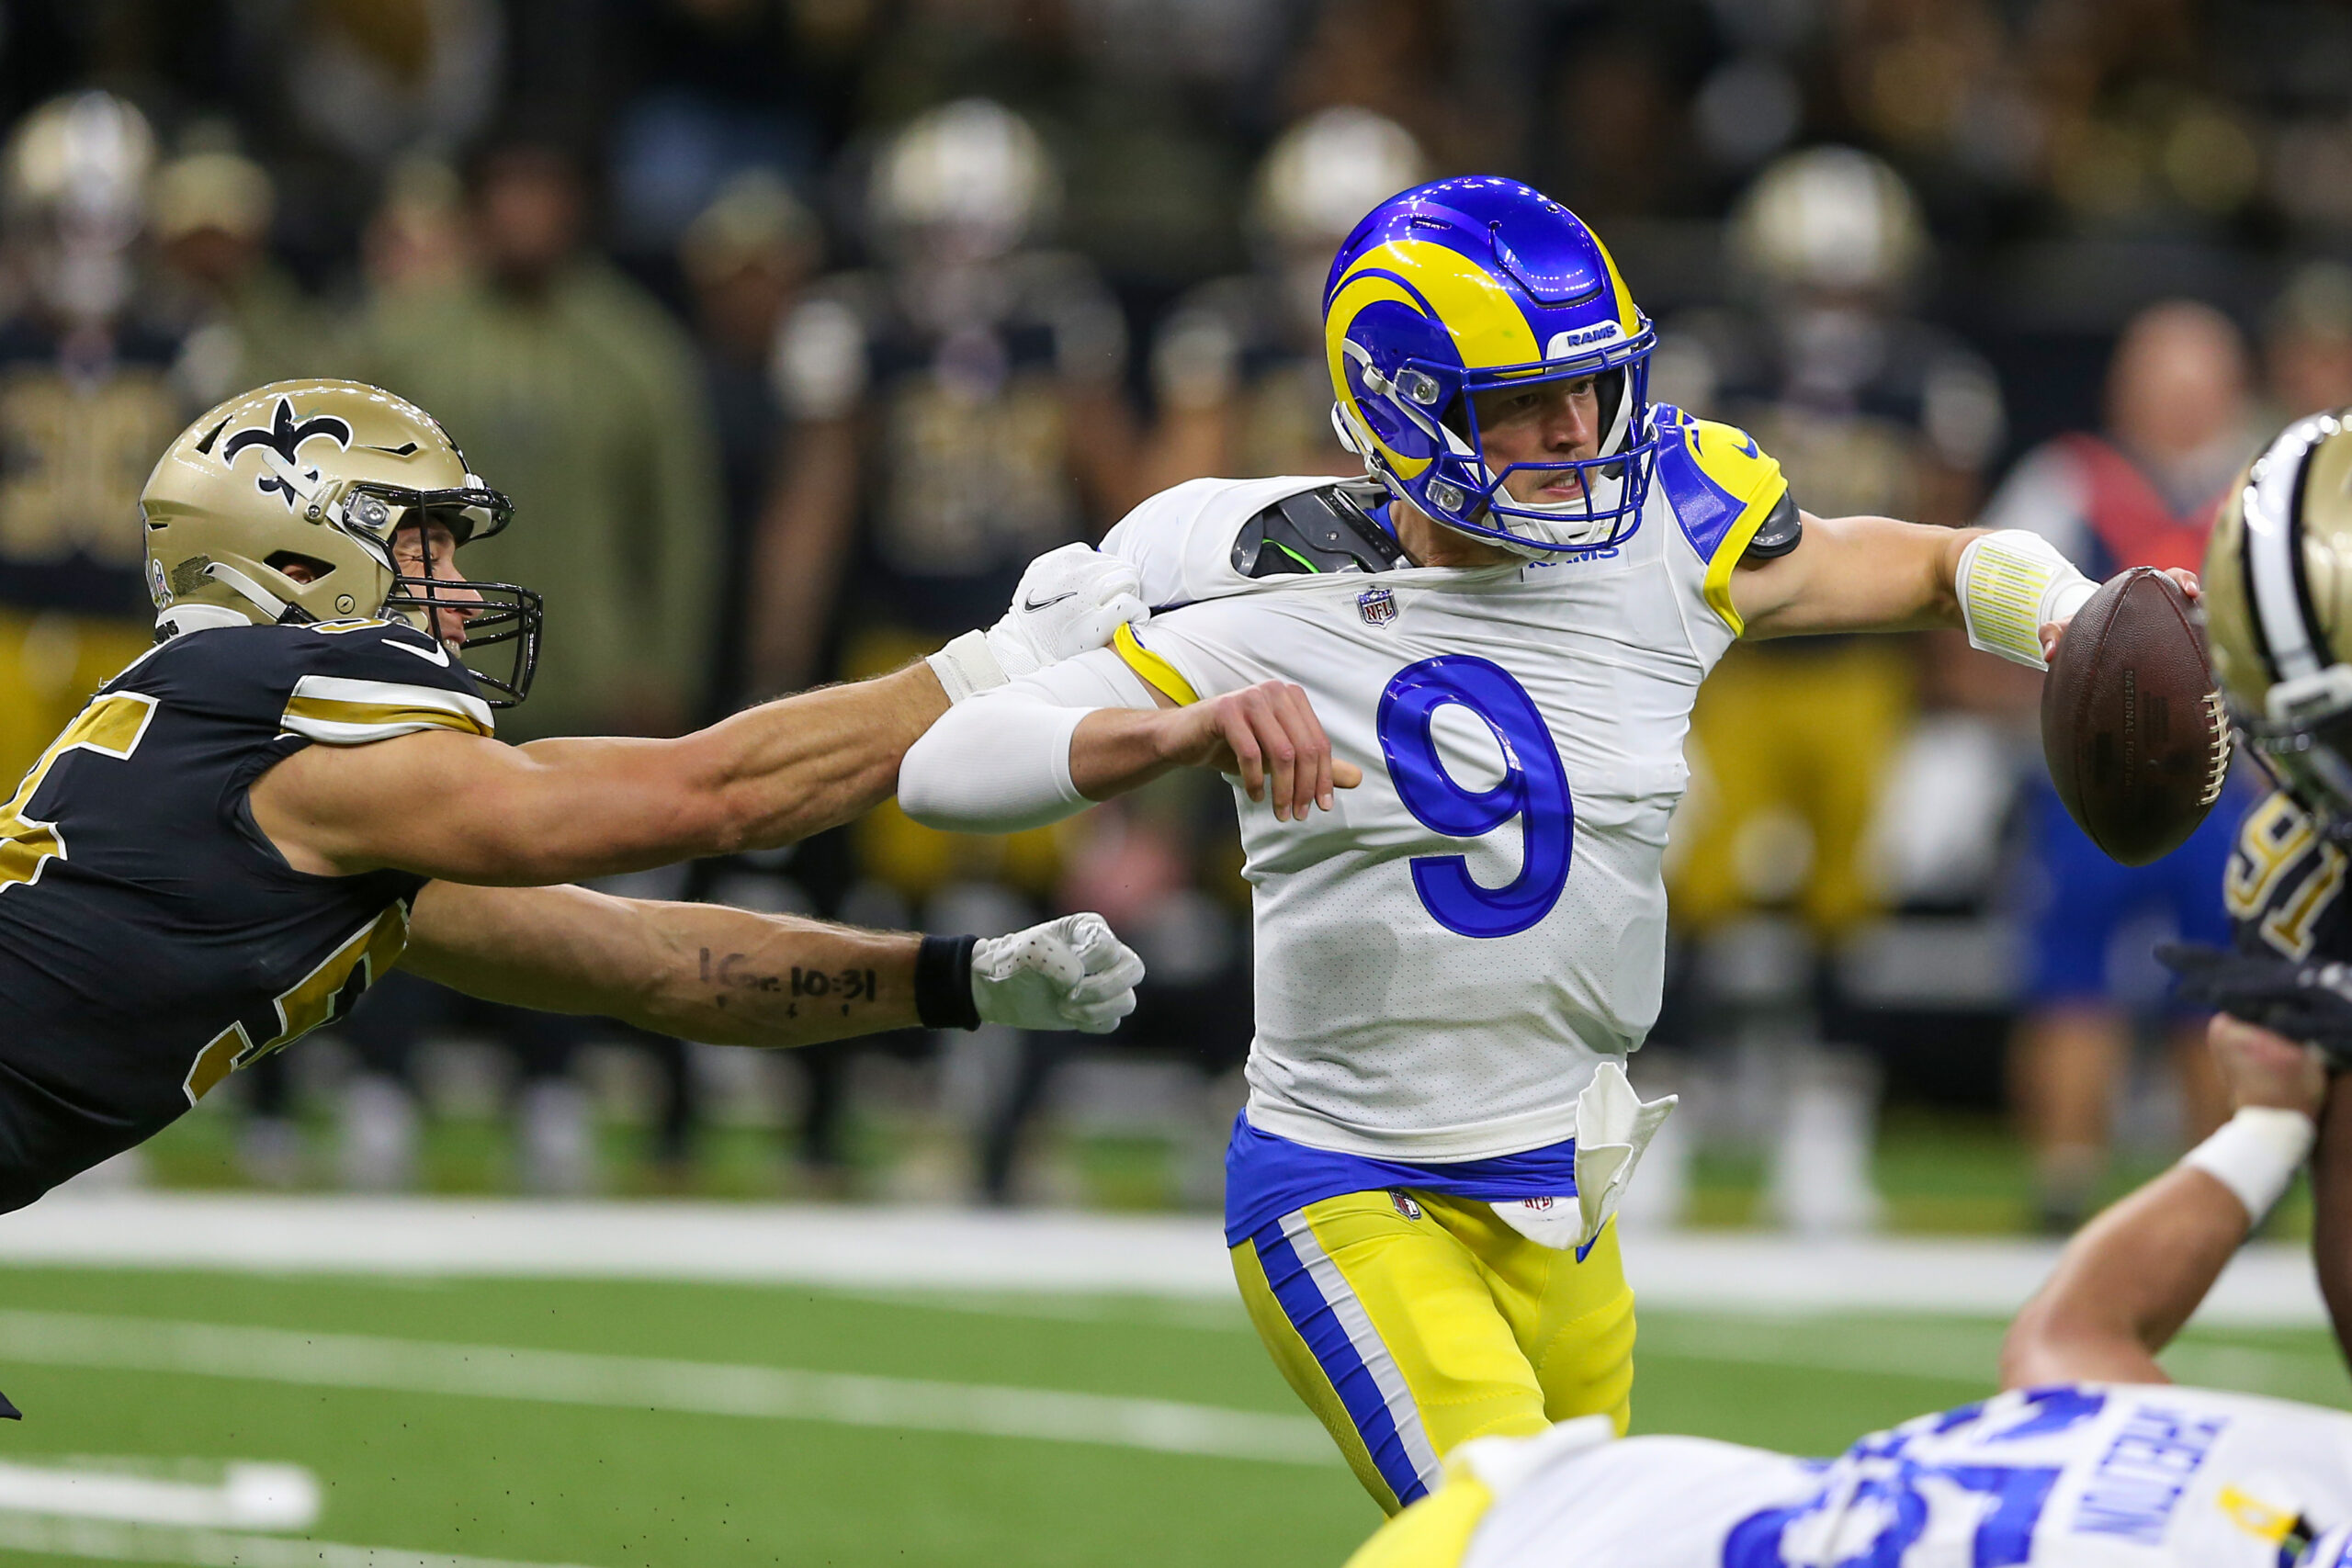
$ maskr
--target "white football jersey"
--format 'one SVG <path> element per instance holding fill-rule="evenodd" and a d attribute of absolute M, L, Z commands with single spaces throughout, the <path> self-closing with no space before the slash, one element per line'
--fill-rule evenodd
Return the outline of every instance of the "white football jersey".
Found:
<path fill-rule="evenodd" d="M 1303 686 L 1340 756 L 1364 769 L 1363 786 L 1338 794 L 1338 810 L 1290 824 L 1237 793 L 1254 908 L 1256 1019 L 1248 1117 L 1261 1131 L 1319 1147 L 1414 1162 L 1470 1160 L 1544 1146 L 1574 1136 L 1577 1100 L 1599 1065 L 1637 1047 L 1657 1014 L 1662 981 L 1667 906 L 1660 868 L 1669 818 L 1688 780 L 1682 750 L 1697 687 L 1736 635 L 1727 588 L 1732 561 L 1786 490 L 1774 464 L 1737 432 L 1663 413 L 1673 426 L 1638 532 L 1619 548 L 1551 562 L 1245 579 L 1229 561 L 1237 529 L 1274 501 L 1331 480 L 1193 481 L 1146 503 L 1104 542 L 1143 567 L 1148 603 L 1185 602 L 1120 641 L 1125 662 L 1161 688 L 1211 695 L 1278 677 Z"/>
<path fill-rule="evenodd" d="M 1530 1439 L 1489 1439 L 1464 1446 L 1448 1467 L 1454 1477 L 1431 1500 L 1461 1512 L 1460 1551 L 1410 1557 L 1415 1568 L 2338 1568 L 2352 1519 L 2352 1415 L 2295 1403 L 2171 1385 L 2072 1385 L 2014 1392 L 1866 1438 L 1833 1461 L 1810 1461 L 1690 1437 L 1645 1437 L 1612 1442 L 1575 1422 Z M 1356 1561 L 1365 1568 L 1404 1563 L 1376 1536 Z"/>

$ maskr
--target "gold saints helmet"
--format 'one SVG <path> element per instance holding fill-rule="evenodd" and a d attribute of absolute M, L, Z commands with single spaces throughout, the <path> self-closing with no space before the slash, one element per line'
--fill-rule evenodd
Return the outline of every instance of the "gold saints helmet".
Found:
<path fill-rule="evenodd" d="M 2204 605 L 2211 657 L 2235 721 L 2250 748 L 2301 805 L 2324 817 L 2336 839 L 2352 839 L 2352 410 L 2309 416 L 2290 426 L 2256 458 L 2228 496 L 2211 530 L 2203 564 Z"/>
<path fill-rule="evenodd" d="M 542 609 L 539 595 L 517 585 L 435 577 L 428 551 L 420 575 L 401 573 L 392 546 L 401 529 L 445 526 L 459 547 L 505 528 L 513 512 L 506 496 L 483 485 L 443 426 L 416 406 L 382 389 L 348 380 L 279 381 L 233 397 L 201 416 L 165 449 L 141 492 L 149 588 L 157 608 L 159 638 L 219 624 L 300 624 L 354 616 L 400 619 L 428 632 L 462 625 L 464 660 L 494 707 L 521 703 L 534 674 Z M 485 649 L 507 649 L 484 667 Z"/>

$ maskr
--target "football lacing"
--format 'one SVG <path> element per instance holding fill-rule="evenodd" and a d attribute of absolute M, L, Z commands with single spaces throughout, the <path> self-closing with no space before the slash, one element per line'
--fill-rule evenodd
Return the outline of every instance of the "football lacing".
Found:
<path fill-rule="evenodd" d="M 2210 728 L 2218 741 L 2211 749 L 2207 778 L 2199 800 L 2200 808 L 2210 808 L 2219 798 L 2224 786 L 2233 751 L 2233 733 L 2228 722 L 2224 696 L 2219 689 L 2208 691 L 2203 699 Z"/>

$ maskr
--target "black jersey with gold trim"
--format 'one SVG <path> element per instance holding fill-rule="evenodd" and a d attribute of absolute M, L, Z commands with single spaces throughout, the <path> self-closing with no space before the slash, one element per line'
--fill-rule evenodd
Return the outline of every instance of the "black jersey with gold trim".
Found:
<path fill-rule="evenodd" d="M 2297 961 L 2352 959 L 2352 905 L 2342 900 L 2348 868 L 2346 847 L 2331 840 L 2312 815 L 2285 791 L 2276 789 L 2253 807 L 2243 819 L 2224 877 L 2224 899 L 2241 952 L 2271 954 Z"/>
<path fill-rule="evenodd" d="M 23 1205 L 64 1179 L 154 1134 L 230 1072 L 341 1016 L 401 954 L 420 876 L 391 870 L 334 878 L 293 870 L 255 825 L 247 791 L 267 768 L 308 744 L 358 745 L 436 728 L 488 736 L 492 717 L 459 662 L 421 630 L 356 618 L 300 626 L 220 626 L 186 633 L 147 653 L 107 683 L 44 752 L 0 811 L 0 1212 Z"/>

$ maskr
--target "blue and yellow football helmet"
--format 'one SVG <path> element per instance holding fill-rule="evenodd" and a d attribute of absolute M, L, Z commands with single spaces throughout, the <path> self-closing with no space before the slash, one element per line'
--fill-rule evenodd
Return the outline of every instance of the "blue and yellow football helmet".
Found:
<path fill-rule="evenodd" d="M 1637 528 L 1658 444 L 1646 393 L 1654 334 L 1599 239 L 1570 210 L 1521 183 L 1481 175 L 1427 183 L 1386 200 L 1362 220 L 1339 249 L 1324 293 L 1325 349 L 1336 396 L 1334 423 L 1375 475 L 1436 521 L 1532 558 L 1594 550 L 1620 544 Z M 1602 434 L 1599 455 L 1586 460 L 1518 463 L 1495 472 L 1483 461 L 1473 393 L 1589 376 L 1596 378 Z M 1504 480 L 1519 469 L 1573 472 L 1583 493 L 1577 502 L 1542 504 L 1512 499 Z"/>

